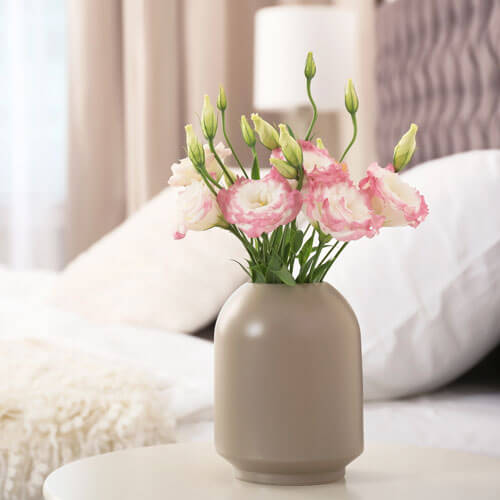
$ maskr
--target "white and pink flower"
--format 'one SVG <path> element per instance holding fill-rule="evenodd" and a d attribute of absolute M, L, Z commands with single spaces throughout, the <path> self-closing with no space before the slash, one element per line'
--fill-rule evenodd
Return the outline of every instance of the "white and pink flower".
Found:
<path fill-rule="evenodd" d="M 336 164 L 336 161 L 332 158 L 327 150 L 319 148 L 309 141 L 299 140 L 299 143 L 302 149 L 303 155 L 303 167 L 306 174 L 312 173 L 316 168 L 316 172 L 321 172 L 329 170 L 329 169 L 332 164 Z M 286 160 L 280 148 L 277 148 L 272 151 L 271 157 Z"/>
<path fill-rule="evenodd" d="M 219 191 L 217 198 L 223 215 L 226 221 L 236 225 L 248 236 L 252 238 L 257 237 L 264 233 L 269 233 L 278 227 L 286 224 L 295 219 L 301 208 L 301 194 L 290 186 L 289 182 L 273 167 L 270 173 L 260 180 L 255 180 L 239 178 L 231 187 Z"/>
<path fill-rule="evenodd" d="M 173 164 L 171 168 L 172 174 L 168 182 L 170 186 L 187 186 L 194 182 L 197 182 L 201 180 L 200 174 L 198 173 L 188 157 L 186 157 Z M 210 150 L 209 145 L 207 143 L 203 146 L 205 153 L 205 165 L 208 172 L 214 179 L 218 181 L 222 175 L 222 169 L 216 160 L 214 155 Z M 216 145 L 215 150 L 223 162 L 231 153 L 230 149 L 226 148 L 222 142 Z"/>
<path fill-rule="evenodd" d="M 380 167 L 378 164 L 374 163 L 368 167 L 366 177 L 359 182 L 360 189 L 368 196 L 371 208 L 378 214 L 384 217 L 384 226 L 408 226 L 416 227 L 425 219 L 428 213 L 428 207 L 422 195 L 414 188 L 402 180 L 400 176 L 396 173 L 393 166 L 389 165 L 385 168 Z"/>
<path fill-rule="evenodd" d="M 302 193 L 304 203 L 303 208 L 306 215 L 313 225 L 317 225 L 323 233 L 328 234 L 340 241 L 356 240 L 365 236 L 372 237 L 378 232 L 383 223 L 383 218 L 373 212 L 369 205 L 367 197 L 356 188 L 345 171 L 338 165 L 331 165 L 327 171 L 323 171 L 315 169 L 309 174 Z"/>
<path fill-rule="evenodd" d="M 193 182 L 177 193 L 177 210 L 178 224 L 176 232 L 174 234 L 174 239 L 182 239 L 188 230 L 201 231 L 209 229 L 216 226 L 227 227 L 227 223 L 224 220 L 215 196 L 206 185 L 203 180 Z"/>

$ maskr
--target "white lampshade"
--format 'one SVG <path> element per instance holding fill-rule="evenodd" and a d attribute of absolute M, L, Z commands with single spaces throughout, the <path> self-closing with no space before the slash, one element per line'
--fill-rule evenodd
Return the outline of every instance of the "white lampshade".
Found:
<path fill-rule="evenodd" d="M 316 75 L 312 82 L 312 93 L 318 108 L 323 111 L 344 109 L 344 88 L 347 80 L 354 77 L 355 37 L 355 15 L 352 11 L 332 6 L 302 6 L 296 5 L 265 8 L 257 11 L 255 19 L 254 84 L 254 106 L 261 110 L 283 110 L 305 106 L 309 103 L 306 92 L 304 72 L 305 61 L 308 52 L 313 52 L 317 68 Z"/>

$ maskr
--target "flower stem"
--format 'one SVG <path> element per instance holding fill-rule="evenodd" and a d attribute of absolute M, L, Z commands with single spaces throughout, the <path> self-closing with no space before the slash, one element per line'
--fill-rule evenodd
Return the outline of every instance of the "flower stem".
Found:
<path fill-rule="evenodd" d="M 209 189 L 213 194 L 216 198 L 217 197 L 217 193 L 213 187 L 211 183 L 213 183 L 217 188 L 222 189 L 220 185 L 208 174 L 205 167 L 201 168 L 202 167 L 195 167 L 198 172 Z"/>
<path fill-rule="evenodd" d="M 225 110 L 223 110 L 222 112 L 221 110 L 222 120 L 222 126 L 223 134 L 227 144 L 229 147 L 231 151 L 233 156 L 237 162 L 245 177 L 248 178 L 248 175 L 234 149 L 231 143 L 227 133 L 226 127 Z"/>
<path fill-rule="evenodd" d="M 339 161 L 339 163 L 341 163 L 350 149 L 354 143 L 356 139 L 357 135 L 357 122 L 355 113 L 351 113 L 351 117 L 353 125 L 353 135 L 351 140 L 346 149 L 342 155 Z"/>
<path fill-rule="evenodd" d="M 349 242 L 347 241 L 343 243 L 343 244 L 332 260 L 331 260 L 322 274 L 319 278 L 319 282 L 322 282 L 324 278 L 332 266 L 333 264 L 342 252 Z"/>
<path fill-rule="evenodd" d="M 221 167 L 224 173 L 228 183 L 234 184 L 234 182 L 231 177 L 227 169 L 227 168 L 222 161 L 216 151 L 213 143 L 213 139 L 208 139 L 209 147 L 215 158 L 217 162 Z"/>
<path fill-rule="evenodd" d="M 336 241 L 334 245 L 331 246 L 331 247 L 322 259 L 319 265 L 320 266 L 326 262 L 326 261 L 330 255 L 337 246 L 339 243 L 339 241 Z"/>
<path fill-rule="evenodd" d="M 317 107 L 313 99 L 311 92 L 311 79 L 309 78 L 308 77 L 306 86 L 307 88 L 307 94 L 310 102 L 313 109 L 313 116 L 307 132 L 305 138 L 306 141 L 310 140 L 315 123 L 317 119 Z"/>

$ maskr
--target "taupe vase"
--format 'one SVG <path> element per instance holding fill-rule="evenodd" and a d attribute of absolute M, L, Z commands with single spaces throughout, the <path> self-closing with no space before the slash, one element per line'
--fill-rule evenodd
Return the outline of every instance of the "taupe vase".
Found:
<path fill-rule="evenodd" d="M 362 453 L 363 447 L 362 384 L 360 333 L 356 317 L 348 303 L 338 291 L 327 283 L 297 285 L 293 287 L 283 285 L 246 283 L 233 293 L 220 311 L 215 330 L 215 443 L 217 451 L 234 466 L 236 478 L 259 483 L 297 485 L 328 483 L 344 478 L 346 465 Z"/>

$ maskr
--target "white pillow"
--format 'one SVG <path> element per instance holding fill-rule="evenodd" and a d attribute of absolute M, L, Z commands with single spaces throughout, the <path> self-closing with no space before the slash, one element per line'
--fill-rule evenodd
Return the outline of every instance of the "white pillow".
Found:
<path fill-rule="evenodd" d="M 351 243 L 337 261 L 327 278 L 349 301 L 358 317 L 362 334 L 365 399 L 377 399 L 398 397 L 433 389 L 450 381 L 474 365 L 500 341 L 500 150 L 462 153 L 422 164 L 403 174 L 406 181 L 420 190 L 427 200 L 431 212 L 419 228 L 384 228 L 376 238 Z"/>
<path fill-rule="evenodd" d="M 54 287 L 50 302 L 66 310 L 78 313 L 92 320 L 133 324 L 191 333 L 213 320 L 227 297 L 245 280 L 245 274 L 231 259 L 244 259 L 245 252 L 239 241 L 228 232 L 218 229 L 201 232 L 189 232 L 183 240 L 174 240 L 173 235 L 176 221 L 175 192 L 174 188 L 167 188 L 119 227 L 107 235 L 73 261 L 61 275 Z"/>

